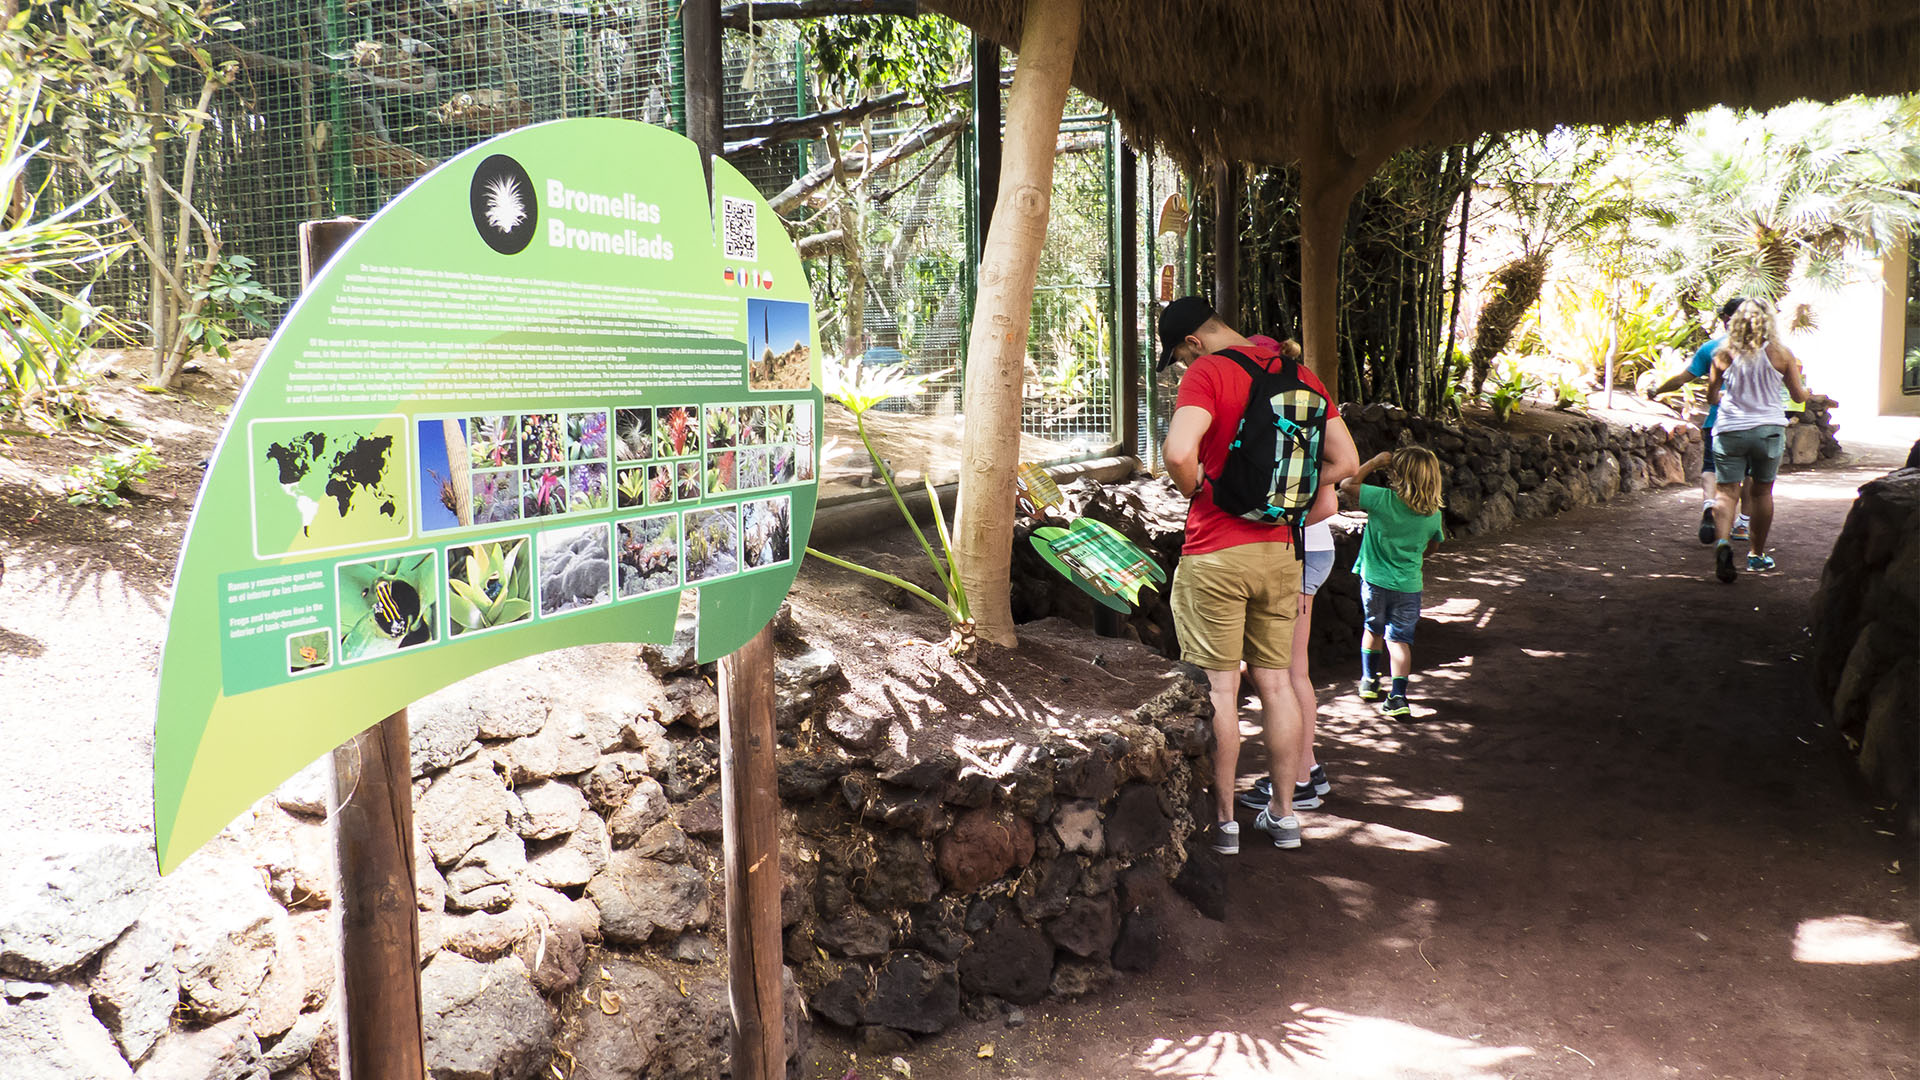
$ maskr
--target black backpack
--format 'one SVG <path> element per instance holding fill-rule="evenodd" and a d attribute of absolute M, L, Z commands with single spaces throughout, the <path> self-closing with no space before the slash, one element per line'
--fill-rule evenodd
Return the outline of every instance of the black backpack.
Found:
<path fill-rule="evenodd" d="M 1297 359 L 1285 356 L 1278 370 L 1269 370 L 1237 350 L 1221 350 L 1218 354 L 1234 360 L 1251 377 L 1251 387 L 1241 420 L 1219 476 L 1209 478 L 1214 504 L 1228 514 L 1256 522 L 1293 527 L 1297 551 L 1303 541 L 1303 528 L 1318 489 L 1321 451 L 1329 410 L 1328 399 L 1303 380 Z"/>

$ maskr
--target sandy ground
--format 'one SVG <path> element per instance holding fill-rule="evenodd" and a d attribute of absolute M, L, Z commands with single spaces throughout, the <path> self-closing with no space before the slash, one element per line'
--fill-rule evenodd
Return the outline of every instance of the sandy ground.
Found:
<path fill-rule="evenodd" d="M 1243 811 L 1243 853 L 1228 862 L 1232 908 L 1224 925 L 1182 908 L 1158 968 L 1081 1002 L 1030 1007 L 1018 1028 L 999 1020 L 967 1024 L 903 1056 L 913 1076 L 1092 1080 L 1127 1076 L 1480 1080 L 1532 1078 L 1790 1077 L 1910 1080 L 1920 1074 L 1920 953 L 1914 934 L 1917 855 L 1859 787 L 1806 682 L 1807 602 L 1855 490 L 1920 432 L 1898 423 L 1849 467 L 1789 473 L 1779 485 L 1778 572 L 1723 586 L 1711 578 L 1710 550 L 1696 543 L 1697 494 L 1678 489 L 1525 525 L 1502 536 L 1450 545 L 1429 567 L 1426 621 L 1416 648 L 1415 721 L 1388 723 L 1351 695 L 1357 670 L 1322 671 L 1322 755 L 1335 789 L 1321 810 L 1304 812 L 1306 846 L 1291 853 L 1265 846 Z M 808 1078 L 901 1076 L 886 1061 L 852 1060 L 845 1042 L 819 1037 Z M 1242 758 L 1243 784 L 1263 768 L 1257 752 Z M 1247 734 L 1257 732 L 1258 710 L 1242 715 Z"/>

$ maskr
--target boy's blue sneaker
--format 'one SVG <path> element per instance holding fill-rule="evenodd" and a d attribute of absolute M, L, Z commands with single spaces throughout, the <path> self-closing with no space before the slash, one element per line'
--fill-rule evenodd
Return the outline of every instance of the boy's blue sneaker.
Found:
<path fill-rule="evenodd" d="M 1380 678 L 1376 676 L 1368 676 L 1361 678 L 1358 689 L 1358 695 L 1362 700 L 1369 701 L 1379 700 L 1382 696 L 1380 688 L 1381 682 Z"/>
<path fill-rule="evenodd" d="M 1383 715 L 1394 718 L 1405 718 L 1410 716 L 1410 707 L 1406 697 L 1399 694 L 1390 694 L 1381 709 Z"/>
<path fill-rule="evenodd" d="M 1302 841 L 1302 829 L 1299 819 L 1292 815 L 1276 820 L 1271 817 L 1267 811 L 1262 810 L 1255 820 L 1256 827 L 1269 833 L 1273 840 L 1275 847 L 1286 849 L 1300 848 Z"/>
<path fill-rule="evenodd" d="M 1749 554 L 1746 565 L 1747 571 L 1752 572 L 1769 571 L 1775 569 L 1775 561 L 1771 556 L 1763 554 L 1757 555 Z"/>

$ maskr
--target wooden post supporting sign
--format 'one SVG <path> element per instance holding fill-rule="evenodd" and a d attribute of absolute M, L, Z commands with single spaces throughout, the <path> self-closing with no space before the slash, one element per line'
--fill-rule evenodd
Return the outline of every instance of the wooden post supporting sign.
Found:
<path fill-rule="evenodd" d="M 353 737 L 333 752 L 334 794 L 333 802 L 341 927 L 339 981 L 342 997 L 342 1076 L 350 1080 L 420 1080 L 425 1076 L 413 829 L 409 723 L 405 708 Z M 309 286 L 324 265 L 362 223 L 354 218 L 303 223 L 300 230 L 302 284 Z"/>
<path fill-rule="evenodd" d="M 782 983 L 783 959 L 780 916 L 781 871 L 778 850 L 778 790 L 774 760 L 775 736 L 772 629 L 763 627 L 745 646 L 719 661 L 719 699 L 721 723 L 721 766 L 730 998 L 735 1023 L 731 1071 L 736 1080 L 773 1080 L 787 1074 Z"/>
<path fill-rule="evenodd" d="M 722 801 L 730 1003 L 734 1021 L 730 1073 L 737 1080 L 775 1080 L 787 1075 L 782 985 L 783 955 L 779 909 L 781 880 L 778 850 L 778 794 L 774 758 L 774 653 L 770 628 L 764 627 L 741 648 L 719 660 Z M 687 134 L 699 147 L 711 183 L 711 160 L 723 151 L 720 0 L 687 0 L 682 7 Z"/>

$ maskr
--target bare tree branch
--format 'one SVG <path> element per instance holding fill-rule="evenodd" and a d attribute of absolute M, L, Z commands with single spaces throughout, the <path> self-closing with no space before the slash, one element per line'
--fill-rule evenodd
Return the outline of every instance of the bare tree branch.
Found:
<path fill-rule="evenodd" d="M 914 17 L 920 14 L 918 0 L 759 0 L 759 2 L 730 4 L 722 8 L 720 17 L 723 28 L 743 31 L 749 29 L 750 22 L 804 19 L 841 15 L 884 15 Z"/>
<path fill-rule="evenodd" d="M 762 148 L 770 144 L 787 140 L 823 137 L 830 127 L 844 126 L 871 116 L 916 107 L 922 102 L 907 91 L 899 91 L 839 109 L 829 110 L 791 119 L 727 126 L 722 133 L 727 140 L 724 157 Z M 963 79 L 942 85 L 939 89 L 944 92 L 965 89 L 971 81 Z"/>
<path fill-rule="evenodd" d="M 966 124 L 966 114 L 956 110 L 940 121 L 893 145 L 879 155 L 848 153 L 843 160 L 835 158 L 809 172 L 770 199 L 769 203 L 776 212 L 787 213 L 832 179 L 836 166 L 843 169 L 860 167 L 864 173 L 881 170 L 906 157 L 932 146 L 946 136 L 961 129 Z M 871 167 L 867 168 L 869 156 L 873 158 Z"/>

